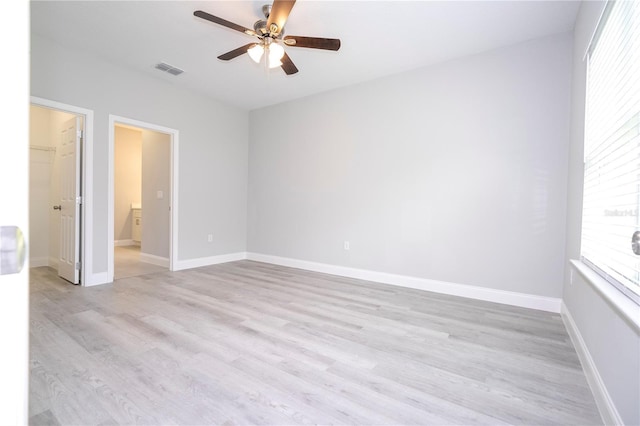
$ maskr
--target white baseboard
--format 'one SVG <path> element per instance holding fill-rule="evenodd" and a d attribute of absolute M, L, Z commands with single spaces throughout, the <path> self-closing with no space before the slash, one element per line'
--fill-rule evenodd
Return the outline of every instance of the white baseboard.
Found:
<path fill-rule="evenodd" d="M 49 257 L 48 262 L 48 266 L 53 267 L 51 268 L 57 269 L 58 267 L 59 261 L 57 258 L 53 257 Z"/>
<path fill-rule="evenodd" d="M 174 271 L 194 268 L 241 260 L 245 260 L 247 256 L 246 252 L 234 253 L 195 259 L 184 260 L 175 262 Z M 113 276 L 109 277 L 108 271 L 103 273 L 86 274 L 84 286 L 94 286 L 113 282 Z M 169 268 L 170 259 L 144 253 L 140 253 L 140 260 L 149 263 Z"/>
<path fill-rule="evenodd" d="M 213 256 L 200 258 L 184 260 L 180 260 L 175 262 L 173 270 L 176 271 L 195 268 L 224 263 L 235 261 L 243 260 L 247 259 L 247 252 L 237 252 L 228 254 Z"/>
<path fill-rule="evenodd" d="M 534 309 L 556 313 L 560 313 L 561 299 L 474 286 L 407 276 L 326 264 L 255 253 L 247 253 L 247 259 L 267 263 L 341 276 L 433 292 L 504 304 Z"/>
<path fill-rule="evenodd" d="M 325 273 L 427 291 L 528 308 L 556 313 L 560 313 L 561 305 L 561 299 L 474 286 L 420 278 L 366 270 L 287 258 L 256 253 L 239 252 L 193 259 L 175 261 L 173 270 L 177 271 L 242 260 L 246 259 L 261 262 Z M 140 252 L 140 260 L 165 267 L 169 267 L 169 259 Z M 85 285 L 93 285 L 110 281 L 106 278 L 95 275 L 95 279 L 91 279 L 91 284 Z"/>
<path fill-rule="evenodd" d="M 114 246 L 129 246 L 140 245 L 140 243 L 135 241 L 132 239 L 126 239 L 122 240 L 114 240 Z"/>
<path fill-rule="evenodd" d="M 566 305 L 562 301 L 561 312 L 563 321 L 575 348 L 583 368 L 588 383 L 594 396 L 595 401 L 603 421 L 604 425 L 622 425 L 624 424 L 610 396 L 587 347 L 577 326 L 574 321 L 572 316 Z"/>
<path fill-rule="evenodd" d="M 49 266 L 49 258 L 47 257 L 38 257 L 36 258 L 30 258 L 29 261 L 29 267 L 31 268 L 36 267 Z"/>
<path fill-rule="evenodd" d="M 107 272 L 102 273 L 94 274 L 85 273 L 84 277 L 86 282 L 80 283 L 84 286 L 90 286 L 108 283 L 114 281 L 108 278 Z M 49 266 L 57 270 L 58 264 L 58 260 L 52 257 L 47 258 L 38 258 L 30 259 L 30 267 Z"/>
<path fill-rule="evenodd" d="M 139 256 L 140 260 L 140 261 L 164 267 L 169 268 L 170 262 L 169 263 L 169 258 L 153 255 L 146 253 L 140 252 Z"/>

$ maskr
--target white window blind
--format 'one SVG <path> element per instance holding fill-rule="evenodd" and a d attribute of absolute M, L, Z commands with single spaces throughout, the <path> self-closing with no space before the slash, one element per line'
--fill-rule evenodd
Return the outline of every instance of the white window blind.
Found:
<path fill-rule="evenodd" d="M 640 304 L 640 257 L 632 252 L 632 235 L 640 228 L 640 1 L 617 1 L 608 4 L 588 53 L 587 102 L 585 136 L 585 161 L 582 242 L 582 260 L 636 302 Z"/>

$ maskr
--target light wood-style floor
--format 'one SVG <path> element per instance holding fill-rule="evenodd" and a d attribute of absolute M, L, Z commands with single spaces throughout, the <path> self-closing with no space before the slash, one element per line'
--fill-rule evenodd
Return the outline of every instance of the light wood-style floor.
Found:
<path fill-rule="evenodd" d="M 118 279 L 149 274 L 151 273 L 168 271 L 168 268 L 141 261 L 140 258 L 140 246 L 116 246 L 114 249 L 114 279 Z"/>
<path fill-rule="evenodd" d="M 245 261 L 177 272 L 164 272 L 118 280 L 115 284 L 86 288 L 66 284 L 48 267 L 31 270 L 31 305 L 30 424 L 134 424 L 229 425 L 356 424 L 365 425 L 482 424 L 573 425 L 602 424 L 572 344 L 559 315 Z"/>

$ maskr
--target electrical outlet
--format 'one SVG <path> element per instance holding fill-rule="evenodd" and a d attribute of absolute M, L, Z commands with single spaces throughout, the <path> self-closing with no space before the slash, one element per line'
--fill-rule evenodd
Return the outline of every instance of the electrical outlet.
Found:
<path fill-rule="evenodd" d="M 348 241 L 344 241 L 344 246 L 343 244 L 344 250 L 350 250 L 350 242 Z"/>
<path fill-rule="evenodd" d="M 207 239 L 207 240 L 210 244 L 213 240 L 213 234 L 208 234 Z"/>

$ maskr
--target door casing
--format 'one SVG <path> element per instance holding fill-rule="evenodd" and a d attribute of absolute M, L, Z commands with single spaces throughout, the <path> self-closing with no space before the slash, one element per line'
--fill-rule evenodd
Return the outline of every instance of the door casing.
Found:
<path fill-rule="evenodd" d="M 93 238 L 94 234 L 93 221 L 93 142 L 94 114 L 93 110 L 38 97 L 30 96 L 30 104 L 83 116 L 83 134 L 81 162 L 82 163 L 80 181 L 82 201 L 80 228 L 80 257 L 81 261 L 80 276 L 80 285 L 87 286 L 104 283 L 104 274 L 93 272 Z"/>
<path fill-rule="evenodd" d="M 114 198 L 115 194 L 114 187 L 114 170 L 115 164 L 114 157 L 115 135 L 115 128 L 116 124 L 126 125 L 167 134 L 170 135 L 170 184 L 171 188 L 170 201 L 170 229 L 169 270 L 174 271 L 177 264 L 178 254 L 178 175 L 179 131 L 171 128 L 125 117 L 109 114 L 109 149 L 108 170 L 109 174 L 108 201 L 108 224 L 107 228 L 108 236 L 107 242 L 108 246 L 107 250 L 108 256 L 108 270 L 109 282 L 113 281 L 114 273 Z"/>

